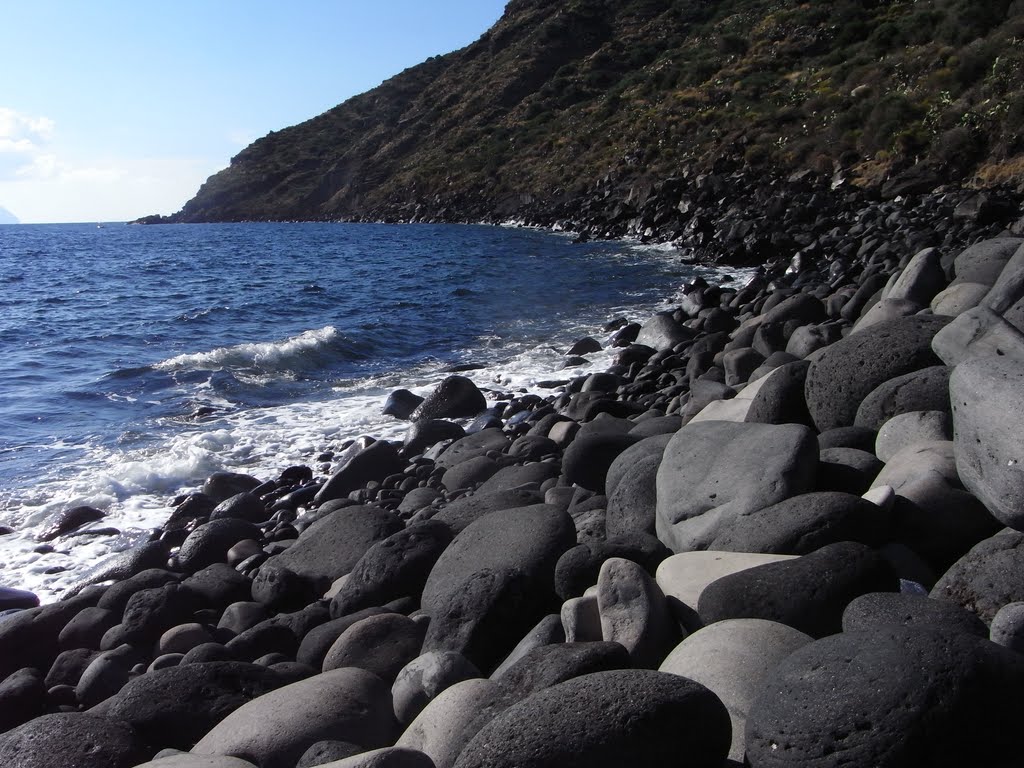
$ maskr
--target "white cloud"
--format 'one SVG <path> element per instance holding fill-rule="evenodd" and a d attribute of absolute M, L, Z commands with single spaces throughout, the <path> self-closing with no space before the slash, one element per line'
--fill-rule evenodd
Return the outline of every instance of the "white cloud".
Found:
<path fill-rule="evenodd" d="M 45 171 L 53 165 L 52 155 L 47 155 L 47 145 L 53 136 L 55 129 L 54 121 L 45 117 L 37 117 L 23 114 L 9 108 L 0 107 L 0 180 L 31 175 Z"/>
<path fill-rule="evenodd" d="M 52 137 L 55 131 L 55 122 L 49 118 L 30 116 L 6 107 L 0 107 L 0 139 L 46 141 Z"/>

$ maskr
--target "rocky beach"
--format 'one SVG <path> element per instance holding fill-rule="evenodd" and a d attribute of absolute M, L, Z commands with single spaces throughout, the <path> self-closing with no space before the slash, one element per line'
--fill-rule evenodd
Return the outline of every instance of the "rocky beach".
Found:
<path fill-rule="evenodd" d="M 690 281 L 673 308 L 636 323 L 610 317 L 602 336 L 582 338 L 564 352 L 567 368 L 604 349 L 616 353 L 609 370 L 574 378 L 554 369 L 542 395 L 480 385 L 455 371 L 424 399 L 401 387 L 379 404 L 386 415 L 409 426 L 401 442 L 353 433 L 328 452 L 269 476 L 215 472 L 199 491 L 174 500 L 174 512 L 151 537 L 52 604 L 12 588 L 0 593 L 0 764 L 22 768 L 401 768 L 621 766 L 1019 766 L 1015 704 L 1024 688 L 1024 423 L 1024 211 L 1014 191 L 904 186 L 871 196 L 814 173 L 746 185 L 724 173 L 667 181 L 608 212 L 553 211 L 547 224 L 597 237 L 630 235 L 675 241 L 687 258 L 761 265 L 749 284 Z M 97 518 L 97 510 L 79 506 L 56 514 L 47 535 L 55 542 Z"/>

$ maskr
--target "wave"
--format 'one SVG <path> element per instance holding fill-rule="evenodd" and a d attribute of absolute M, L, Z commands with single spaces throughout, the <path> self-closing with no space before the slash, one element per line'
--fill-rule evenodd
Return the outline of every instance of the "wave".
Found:
<path fill-rule="evenodd" d="M 223 371 L 232 370 L 268 374 L 283 374 L 313 371 L 339 359 L 346 360 L 365 359 L 369 350 L 344 336 L 333 326 L 326 326 L 320 329 L 310 330 L 281 341 L 248 343 L 218 348 L 210 351 L 179 355 L 155 364 L 154 369 L 170 372 L 197 371 Z"/>

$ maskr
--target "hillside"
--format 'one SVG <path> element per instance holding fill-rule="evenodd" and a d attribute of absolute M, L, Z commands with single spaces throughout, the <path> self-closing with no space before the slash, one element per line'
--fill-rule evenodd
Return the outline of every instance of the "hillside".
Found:
<path fill-rule="evenodd" d="M 640 185 L 725 165 L 764 176 L 806 169 L 829 175 L 839 170 L 854 184 L 872 189 L 915 164 L 933 185 L 945 182 L 987 186 L 1024 181 L 1024 8 L 1023 0 L 812 1 L 801 3 L 765 0 L 512 0 L 496 25 L 468 48 L 426 61 L 304 123 L 268 134 L 233 158 L 229 167 L 210 178 L 173 219 L 182 222 L 311 219 L 446 220 L 536 218 L 545 207 L 567 209 L 601 185 L 603 198 L 619 201 Z"/>

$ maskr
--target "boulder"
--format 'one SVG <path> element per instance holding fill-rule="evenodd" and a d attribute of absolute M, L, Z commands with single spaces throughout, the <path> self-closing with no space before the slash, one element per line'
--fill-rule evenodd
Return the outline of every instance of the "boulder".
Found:
<path fill-rule="evenodd" d="M 953 427 L 951 414 L 944 410 L 916 410 L 899 414 L 888 419 L 879 428 L 875 446 L 875 454 L 881 461 L 886 462 L 906 447 L 936 441 L 950 441 L 953 437 Z"/>
<path fill-rule="evenodd" d="M 877 430 L 888 420 L 899 414 L 914 411 L 950 411 L 949 381 L 952 370 L 945 366 L 933 366 L 890 379 L 877 387 L 865 397 L 858 408 L 855 419 L 855 425 Z"/>
<path fill-rule="evenodd" d="M 820 431 L 854 424 L 857 411 L 862 401 L 881 384 L 895 377 L 940 364 L 938 357 L 932 352 L 931 341 L 935 334 L 949 322 L 949 318 L 916 315 L 878 324 L 835 343 L 821 351 L 808 369 L 805 390 L 807 405 L 815 424 Z"/>
<path fill-rule="evenodd" d="M 812 490 L 819 449 L 814 435 L 807 427 L 799 425 L 773 425 L 707 421 L 684 426 L 672 436 L 657 473 L 656 527 L 659 538 L 673 551 L 678 552 L 707 548 L 717 535 L 742 514 L 771 505 L 791 496 Z"/>
<path fill-rule="evenodd" d="M 542 495 L 534 491 L 515 489 L 488 493 L 477 493 L 457 499 L 444 505 L 431 519 L 446 523 L 454 534 L 458 534 L 473 522 L 492 512 L 518 508 L 537 504 L 543 501 Z"/>
<path fill-rule="evenodd" d="M 429 419 L 467 418 L 475 416 L 487 407 L 486 400 L 483 394 L 472 380 L 462 376 L 453 375 L 444 379 L 425 399 L 411 415 L 412 420 Z"/>
<path fill-rule="evenodd" d="M 838 634 L 798 648 L 769 672 L 747 716 L 746 756 L 752 768 L 813 765 L 828 768 L 851 765 L 943 767 L 1012 764 L 1019 746 L 1014 711 L 1024 677 L 1024 658 L 966 633 L 887 628 Z"/>
<path fill-rule="evenodd" d="M 597 584 L 597 594 L 602 640 L 616 642 L 626 648 L 633 668 L 656 668 L 681 638 L 679 629 L 670 613 L 665 596 L 654 580 L 637 563 L 620 558 L 611 558 L 602 565 Z"/>
<path fill-rule="evenodd" d="M 399 389 L 394 391 L 388 396 L 382 409 L 382 415 L 390 415 L 402 420 L 408 419 L 424 399 L 406 389 Z"/>
<path fill-rule="evenodd" d="M 455 651 L 465 656 L 484 672 L 493 669 L 515 645 L 525 632 L 558 605 L 554 589 L 554 570 L 559 556 L 576 542 L 575 531 L 570 517 L 560 509 L 546 505 L 537 505 L 484 516 L 459 533 L 431 570 L 422 595 L 422 608 L 431 618 L 423 651 Z"/>
<path fill-rule="evenodd" d="M 152 751 L 126 722 L 88 713 L 55 713 L 41 716 L 0 735 L 0 764 L 14 768 L 117 768 L 132 768 L 149 759 Z"/>
<path fill-rule="evenodd" d="M 394 446 L 389 442 L 381 440 L 373 443 L 359 451 L 337 468 L 316 494 L 313 503 L 318 506 L 332 500 L 344 498 L 353 491 L 363 488 L 370 482 L 380 482 L 390 475 L 402 472 L 405 467 L 405 463 Z"/>
<path fill-rule="evenodd" d="M 930 597 L 955 603 L 974 613 L 987 624 L 991 623 L 998 610 L 1007 604 L 1024 601 L 1024 533 L 1010 530 L 1004 530 L 977 544 L 946 571 L 930 592 Z"/>
<path fill-rule="evenodd" d="M 940 631 L 955 631 L 964 632 L 985 639 L 989 636 L 989 629 L 976 615 L 953 603 L 929 598 L 925 595 L 885 592 L 863 594 L 850 602 L 843 613 L 842 626 L 844 632 L 867 631 L 891 627 Z"/>
<path fill-rule="evenodd" d="M 649 347 L 657 351 L 668 350 L 680 343 L 692 340 L 696 335 L 694 331 L 678 323 L 670 314 L 660 313 L 653 316 L 642 325 L 636 340 L 637 344 Z"/>
<path fill-rule="evenodd" d="M 595 434 L 579 435 L 566 449 L 562 463 L 562 468 L 568 482 L 598 493 L 605 493 L 605 482 L 610 467 L 619 455 L 631 446 L 638 442 L 638 438 L 627 434 L 599 433 Z"/>
<path fill-rule="evenodd" d="M 312 744 L 327 739 L 344 740 L 370 749 L 391 745 L 398 734 L 392 711 L 390 689 L 379 677 L 360 669 L 342 667 L 283 687 L 252 700 L 233 712 L 212 729 L 193 747 L 192 752 L 201 755 L 245 755 L 263 768 L 293 768 L 300 757 Z"/>
<path fill-rule="evenodd" d="M 459 654 L 450 652 L 432 652 L 421 655 L 409 662 L 398 674 L 392 687 L 392 694 L 395 716 L 399 723 L 408 724 L 419 715 L 427 704 L 451 686 L 464 680 L 482 677 L 473 664 Z"/>
<path fill-rule="evenodd" d="M 723 577 L 765 564 L 794 560 L 797 556 L 707 551 L 684 552 L 670 557 L 660 564 L 656 573 L 656 580 L 665 595 L 676 600 L 691 609 L 696 609 L 701 595 L 708 586 Z"/>
<path fill-rule="evenodd" d="M 47 520 L 47 525 L 37 537 L 38 541 L 44 542 L 51 541 L 59 536 L 66 534 L 86 524 L 100 520 L 105 516 L 102 511 L 88 506 L 76 506 L 56 513 Z"/>
<path fill-rule="evenodd" d="M 511 443 L 499 428 L 489 428 L 468 435 L 452 443 L 436 460 L 436 467 L 447 469 L 467 460 L 484 456 L 490 452 L 505 452 Z"/>
<path fill-rule="evenodd" d="M 467 731 L 493 701 L 499 689 L 496 683 L 485 679 L 469 679 L 449 687 L 428 703 L 397 740 L 396 746 L 419 750 L 428 755 L 437 768 L 451 768 L 468 740 Z M 471 731 L 470 737 L 477 731 Z"/>
<path fill-rule="evenodd" d="M 391 684 L 404 666 L 420 655 L 424 631 L 423 625 L 401 614 L 385 613 L 364 618 L 350 626 L 338 637 L 325 656 L 322 667 L 324 672 L 347 667 L 358 667 L 374 674 L 386 682 Z"/>
<path fill-rule="evenodd" d="M 463 750 L 455 764 L 457 768 L 607 768 L 634 765 L 657 768 L 679 765 L 680 755 L 685 755 L 688 766 L 721 766 L 730 746 L 729 716 L 719 699 L 703 686 L 680 677 L 647 670 L 616 670 L 585 675 L 543 690 L 509 708 L 485 726 Z"/>

